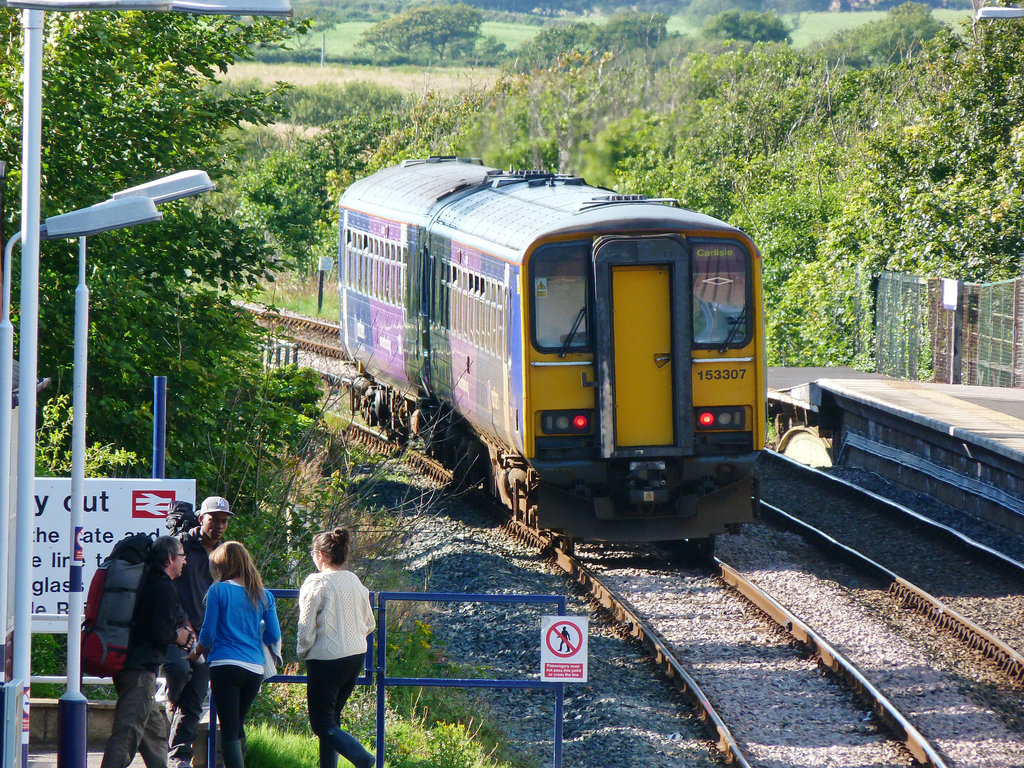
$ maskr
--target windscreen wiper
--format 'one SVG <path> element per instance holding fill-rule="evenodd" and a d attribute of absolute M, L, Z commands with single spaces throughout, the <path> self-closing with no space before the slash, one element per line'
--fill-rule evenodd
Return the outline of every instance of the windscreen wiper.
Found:
<path fill-rule="evenodd" d="M 579 311 L 576 316 L 570 331 L 558 352 L 558 357 L 563 358 L 565 357 L 586 314 L 586 307 L 584 304 Z"/>
<path fill-rule="evenodd" d="M 737 332 L 741 325 L 745 325 L 746 307 L 744 307 L 739 314 L 732 318 L 732 327 L 722 345 L 718 351 L 720 354 L 725 353 L 730 345 L 735 339 Z"/>

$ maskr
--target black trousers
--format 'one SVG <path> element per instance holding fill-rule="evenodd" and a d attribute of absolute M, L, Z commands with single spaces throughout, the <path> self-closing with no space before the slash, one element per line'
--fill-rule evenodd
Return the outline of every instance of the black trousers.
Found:
<path fill-rule="evenodd" d="M 227 741 L 244 740 L 244 720 L 251 705 L 258 693 L 262 680 L 262 675 L 231 664 L 210 666 L 210 684 L 212 696 L 217 709 L 217 714 L 222 740 Z"/>
<path fill-rule="evenodd" d="M 311 728 L 318 737 L 322 737 L 328 730 L 339 726 L 341 711 L 348 699 L 364 666 L 365 653 L 331 660 L 307 659 L 307 704 Z"/>
<path fill-rule="evenodd" d="M 174 709 L 169 713 L 170 725 L 168 760 L 189 763 L 194 755 L 193 745 L 197 738 L 204 704 L 210 689 L 210 666 L 205 662 L 189 663 L 178 646 L 169 646 L 165 662 L 162 668 L 167 686 L 167 696 Z"/>

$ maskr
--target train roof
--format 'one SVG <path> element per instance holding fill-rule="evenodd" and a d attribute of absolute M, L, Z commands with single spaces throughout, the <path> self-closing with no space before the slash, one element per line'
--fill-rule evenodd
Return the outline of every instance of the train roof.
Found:
<path fill-rule="evenodd" d="M 478 239 L 521 253 L 538 238 L 580 232 L 650 231 L 691 227 L 738 235 L 739 231 L 718 219 L 678 207 L 675 201 L 649 199 L 642 196 L 622 195 L 586 184 L 581 178 L 533 171 L 506 172 L 471 161 L 451 158 L 431 158 L 386 168 L 351 185 L 342 197 L 341 205 L 384 217 L 430 221 L 470 238 Z"/>

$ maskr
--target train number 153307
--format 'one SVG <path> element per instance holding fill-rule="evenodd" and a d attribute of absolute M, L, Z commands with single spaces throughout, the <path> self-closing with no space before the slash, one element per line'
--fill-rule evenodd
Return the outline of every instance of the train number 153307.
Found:
<path fill-rule="evenodd" d="M 746 370 L 742 368 L 730 368 L 726 369 L 697 370 L 697 377 L 702 380 L 736 380 L 744 378 Z"/>

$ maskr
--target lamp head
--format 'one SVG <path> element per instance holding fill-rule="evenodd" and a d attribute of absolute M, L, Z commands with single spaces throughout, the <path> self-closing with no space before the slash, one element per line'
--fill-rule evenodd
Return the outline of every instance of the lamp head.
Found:
<path fill-rule="evenodd" d="M 210 180 L 208 175 L 205 171 L 197 170 L 188 170 L 114 193 L 110 199 L 116 200 L 132 197 L 146 197 L 152 200 L 155 204 L 159 204 L 204 193 L 216 189 L 216 185 Z"/>
<path fill-rule="evenodd" d="M 982 7 L 977 10 L 975 17 L 976 20 L 1017 18 L 1024 17 L 1024 8 L 1014 7 Z"/>
<path fill-rule="evenodd" d="M 156 208 L 153 200 L 147 197 L 132 197 L 120 200 L 110 200 L 85 208 L 46 218 L 39 235 L 44 239 L 71 238 L 82 237 L 110 230 L 131 227 L 139 224 L 162 220 L 162 215 Z"/>

